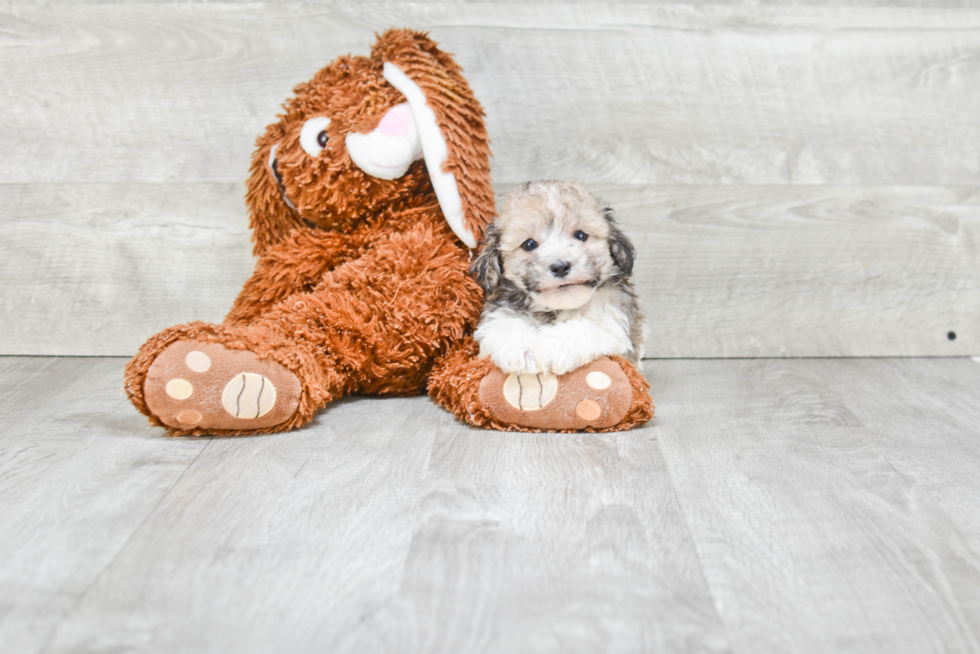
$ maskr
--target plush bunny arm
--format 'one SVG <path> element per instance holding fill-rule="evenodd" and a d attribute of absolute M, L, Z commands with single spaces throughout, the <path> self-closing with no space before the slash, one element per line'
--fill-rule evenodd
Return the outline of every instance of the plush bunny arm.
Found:
<path fill-rule="evenodd" d="M 434 218 L 372 244 L 361 255 L 327 272 L 318 285 L 307 292 L 291 295 L 250 324 L 249 333 L 253 339 L 286 337 L 305 349 L 319 353 L 325 374 L 339 374 L 348 381 L 344 391 L 377 394 L 399 394 L 420 392 L 434 357 L 467 334 L 481 310 L 479 287 L 468 275 L 466 254 L 447 239 L 444 227 L 432 225 L 439 217 Z"/>
<path fill-rule="evenodd" d="M 319 283 L 328 271 L 358 256 L 368 244 L 368 236 L 362 233 L 349 234 L 306 228 L 296 229 L 259 259 L 253 274 L 245 283 L 224 322 L 231 324 L 248 322 L 256 318 L 291 295 L 311 289 Z"/>

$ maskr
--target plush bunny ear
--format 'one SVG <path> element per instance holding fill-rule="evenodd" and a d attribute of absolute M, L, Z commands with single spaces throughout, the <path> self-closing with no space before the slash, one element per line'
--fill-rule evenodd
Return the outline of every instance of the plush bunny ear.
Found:
<path fill-rule="evenodd" d="M 489 141 L 484 123 L 484 112 L 462 75 L 460 67 L 422 32 L 392 29 L 381 35 L 372 50 L 372 57 L 380 58 L 384 65 L 384 78 L 404 95 L 411 109 L 429 176 L 446 220 L 456 235 L 470 248 L 474 248 L 495 215 L 494 197 L 490 179 Z"/>

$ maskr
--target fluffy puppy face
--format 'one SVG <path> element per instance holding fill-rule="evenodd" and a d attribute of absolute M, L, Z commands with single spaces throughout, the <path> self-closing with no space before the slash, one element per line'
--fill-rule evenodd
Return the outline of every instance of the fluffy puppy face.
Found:
<path fill-rule="evenodd" d="M 615 225 L 611 211 L 577 182 L 530 182 L 509 195 L 493 229 L 488 231 L 485 246 L 474 267 L 477 278 L 488 294 L 498 285 L 502 277 L 531 297 L 533 310 L 555 311 L 576 309 L 587 303 L 601 284 L 610 279 L 628 277 L 631 272 L 634 254 L 631 244 Z"/>

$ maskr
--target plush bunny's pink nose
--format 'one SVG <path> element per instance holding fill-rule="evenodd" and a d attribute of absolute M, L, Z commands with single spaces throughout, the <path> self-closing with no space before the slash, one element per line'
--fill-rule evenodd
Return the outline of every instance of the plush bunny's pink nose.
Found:
<path fill-rule="evenodd" d="M 411 110 L 408 104 L 401 104 L 389 110 L 382 119 L 377 129 L 383 134 L 394 137 L 407 137 L 409 134 L 411 122 L 413 118 Z"/>

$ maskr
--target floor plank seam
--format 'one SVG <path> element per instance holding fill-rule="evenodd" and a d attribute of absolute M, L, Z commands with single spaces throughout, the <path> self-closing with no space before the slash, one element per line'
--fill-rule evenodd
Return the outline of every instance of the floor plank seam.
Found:
<path fill-rule="evenodd" d="M 656 437 L 656 446 L 670 482 L 670 486 L 683 518 L 683 526 L 693 550 L 704 585 L 711 599 L 711 605 L 717 622 L 724 631 L 725 639 L 728 646 L 728 650 L 734 654 L 735 650 L 728 625 L 723 618 L 718 603 L 718 599 L 706 574 L 700 551 L 689 522 L 687 510 L 678 490 L 669 460 L 664 454 L 660 438 Z"/>
<path fill-rule="evenodd" d="M 97 584 L 115 563 L 119 557 L 127 548 L 134 538 L 143 528 L 146 523 L 156 512 L 167 497 L 193 467 L 200 458 L 211 446 L 215 437 L 210 436 L 207 443 L 187 466 L 174 482 L 147 513 L 105 565 L 78 596 L 70 608 L 64 612 L 63 616 L 52 628 L 37 652 L 41 654 L 47 650 L 60 629 L 76 610 Z"/>

